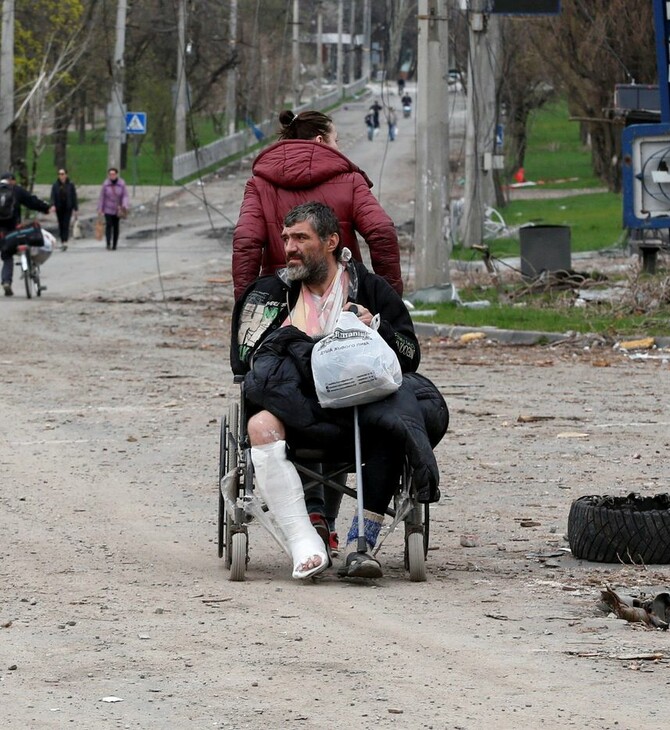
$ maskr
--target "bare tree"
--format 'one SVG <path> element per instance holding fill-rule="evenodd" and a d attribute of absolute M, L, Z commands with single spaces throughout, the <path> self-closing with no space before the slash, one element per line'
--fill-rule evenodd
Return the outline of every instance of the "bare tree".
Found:
<path fill-rule="evenodd" d="M 656 67 L 652 3 L 641 0 L 563 0 L 561 15 L 539 22 L 534 32 L 528 35 L 545 64 L 545 68 L 555 87 L 567 96 L 570 111 L 574 118 L 584 123 L 590 138 L 594 173 L 604 181 L 613 192 L 621 189 L 620 157 L 622 121 L 613 114 L 613 97 L 616 83 L 654 83 L 656 79 Z"/>

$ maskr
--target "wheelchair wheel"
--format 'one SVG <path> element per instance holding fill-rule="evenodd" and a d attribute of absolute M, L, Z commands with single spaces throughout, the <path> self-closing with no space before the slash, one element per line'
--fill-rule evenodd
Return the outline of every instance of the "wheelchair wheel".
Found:
<path fill-rule="evenodd" d="M 412 532 L 406 536 L 406 559 L 407 567 L 409 571 L 410 581 L 415 582 L 422 582 L 427 580 L 426 572 L 424 544 L 424 535 L 420 532 Z"/>
<path fill-rule="evenodd" d="M 233 547 L 233 519 L 229 511 L 226 507 L 222 491 L 224 477 L 229 471 L 237 466 L 238 460 L 237 448 L 239 419 L 239 404 L 231 404 L 227 415 L 221 420 L 219 471 L 219 504 L 218 517 L 219 557 L 223 557 L 225 552 L 226 565 L 229 569 L 232 565 Z"/>
<path fill-rule="evenodd" d="M 416 501 L 416 494 L 412 482 L 412 474 L 407 464 L 403 472 L 403 482 L 412 498 L 413 507 L 404 519 L 405 527 L 405 567 L 409 573 L 410 580 L 414 582 L 422 582 L 427 580 L 425 562 L 428 550 L 429 538 L 429 504 L 421 504 Z"/>
<path fill-rule="evenodd" d="M 230 566 L 230 572 L 229 581 L 243 581 L 245 576 L 247 557 L 247 534 L 244 532 L 237 532 L 231 535 Z"/>

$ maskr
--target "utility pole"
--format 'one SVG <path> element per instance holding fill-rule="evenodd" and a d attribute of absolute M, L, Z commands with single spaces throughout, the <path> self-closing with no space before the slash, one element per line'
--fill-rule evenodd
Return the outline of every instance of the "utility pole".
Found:
<path fill-rule="evenodd" d="M 466 248 L 483 242 L 485 212 L 487 207 L 495 204 L 495 187 L 493 171 L 500 163 L 495 151 L 496 119 L 496 91 L 500 64 L 498 62 L 500 51 L 500 27 L 497 15 L 486 15 L 487 0 L 471 0 L 471 9 L 469 13 L 469 37 L 470 61 L 468 69 L 466 125 L 464 206 L 461 229 L 463 244 Z"/>
<path fill-rule="evenodd" d="M 448 67 L 447 0 L 418 0 L 418 50 L 417 63 L 416 146 L 417 162 L 415 204 L 415 294 L 424 301 L 450 301 L 453 297 L 449 267 L 450 243 L 446 235 L 446 216 L 448 197 L 448 133 L 447 78 Z"/>
<path fill-rule="evenodd" d="M 121 168 L 121 146 L 125 139 L 125 107 L 123 102 L 124 92 L 124 61 L 125 31 L 127 8 L 127 0 L 118 0 L 116 22 L 116 38 L 112 74 L 113 78 L 110 104 L 108 105 L 107 122 L 108 154 L 108 167 Z"/>
<path fill-rule="evenodd" d="M 2 171 L 12 169 L 12 135 L 14 119 L 14 26 L 15 4 L 14 0 L 2 0 L 2 17 L 0 63 L 0 167 Z"/>
<path fill-rule="evenodd" d="M 293 21 L 292 44 L 292 80 L 294 103 L 295 108 L 300 107 L 300 58 L 299 35 L 299 0 L 293 0 Z"/>
<path fill-rule="evenodd" d="M 343 18 L 344 14 L 343 5 L 343 0 L 338 0 L 337 15 L 337 56 L 336 79 L 336 83 L 338 94 L 342 97 L 343 89 Z"/>
<path fill-rule="evenodd" d="M 185 56 L 186 46 L 185 32 L 186 20 L 186 0 L 179 0 L 177 26 L 178 47 L 177 52 L 177 83 L 175 109 L 175 156 L 186 153 L 186 108 L 187 104 L 186 68 Z"/>
<path fill-rule="evenodd" d="M 362 77 L 370 81 L 370 62 L 371 40 L 371 9 L 370 0 L 363 0 L 363 37 L 362 60 Z"/>
<path fill-rule="evenodd" d="M 316 65 L 317 87 L 319 91 L 321 90 L 323 81 L 323 5 L 322 0 L 317 0 L 316 4 L 317 14 L 316 61 Z"/>
<path fill-rule="evenodd" d="M 237 23 L 238 11 L 237 0 L 230 0 L 229 39 L 229 52 L 232 65 L 227 72 L 226 99 L 226 116 L 228 124 L 228 134 L 231 135 L 235 133 L 236 129 L 236 90 L 237 66 L 236 49 Z"/>
<path fill-rule="evenodd" d="M 356 0 L 350 0 L 350 32 L 349 55 L 349 61 L 348 68 L 349 66 L 348 83 L 350 84 L 354 82 L 355 78 L 355 45 L 356 23 Z"/>

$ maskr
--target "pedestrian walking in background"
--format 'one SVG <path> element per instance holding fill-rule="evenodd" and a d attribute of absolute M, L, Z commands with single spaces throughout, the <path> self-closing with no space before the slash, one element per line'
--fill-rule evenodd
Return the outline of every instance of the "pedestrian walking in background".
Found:
<path fill-rule="evenodd" d="M 76 189 L 74 184 L 70 181 L 66 168 L 59 168 L 56 182 L 52 185 L 50 203 L 51 201 L 51 212 L 55 212 L 57 217 L 61 244 L 61 250 L 65 251 L 67 248 L 67 243 L 69 239 L 71 222 L 73 218 L 76 220 L 78 216 L 78 202 Z"/>
<path fill-rule="evenodd" d="M 374 120 L 372 112 L 370 112 L 366 115 L 364 120 L 367 128 L 367 134 L 368 140 L 372 141 L 374 137 Z"/>
<path fill-rule="evenodd" d="M 386 116 L 388 128 L 388 136 L 390 141 L 394 141 L 396 136 L 397 130 L 397 115 L 393 107 L 389 107 L 386 113 Z"/>
<path fill-rule="evenodd" d="M 375 135 L 378 131 L 380 126 L 379 114 L 383 107 L 376 99 L 371 106 L 369 111 L 372 113 L 373 119 L 373 124 Z"/>
<path fill-rule="evenodd" d="M 32 194 L 22 187 L 16 184 L 16 180 L 14 174 L 10 172 L 4 172 L 0 177 L 0 245 L 4 235 L 15 230 L 21 224 L 21 206 L 43 213 L 50 213 L 50 207 L 48 203 Z M 14 263 L 13 258 L 16 246 L 7 249 L 3 247 L 1 256 L 2 266 L 1 280 L 5 296 L 13 296 L 12 286 Z"/>
<path fill-rule="evenodd" d="M 117 168 L 111 166 L 108 170 L 108 176 L 102 185 L 98 205 L 98 215 L 104 215 L 105 221 L 105 227 L 106 249 L 116 251 L 118 242 L 120 226 L 120 219 L 126 218 L 129 207 L 129 200 L 127 186 L 123 179 L 119 176 Z"/>

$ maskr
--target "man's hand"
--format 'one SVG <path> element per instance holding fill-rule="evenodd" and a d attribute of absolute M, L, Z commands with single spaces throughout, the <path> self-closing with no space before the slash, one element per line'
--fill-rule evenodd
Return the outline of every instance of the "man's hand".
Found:
<path fill-rule="evenodd" d="M 354 312 L 361 321 L 368 326 L 370 326 L 372 321 L 373 315 L 368 309 L 359 304 L 348 302 L 344 306 L 345 311 L 350 311 Z"/>

